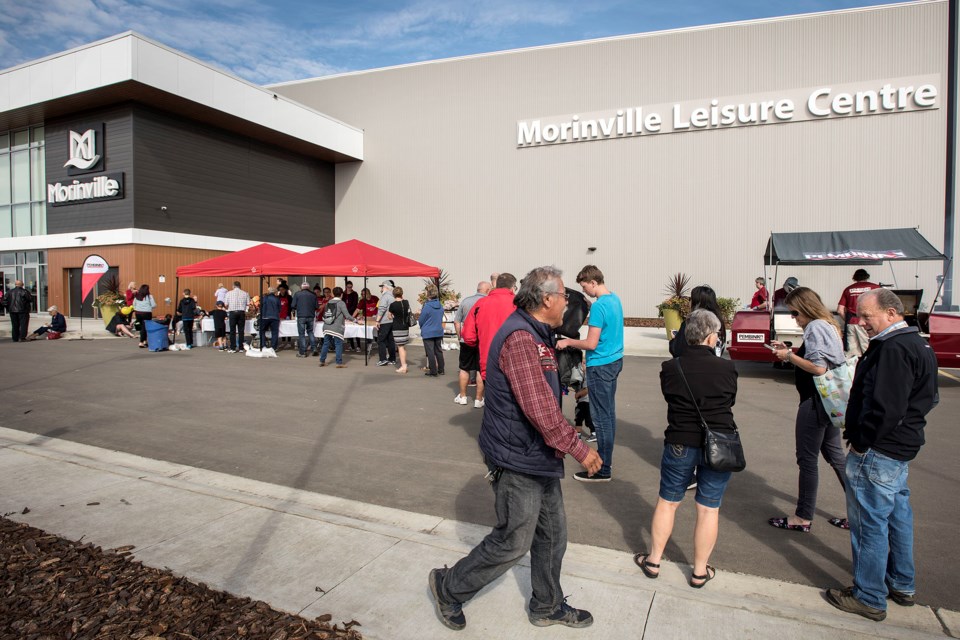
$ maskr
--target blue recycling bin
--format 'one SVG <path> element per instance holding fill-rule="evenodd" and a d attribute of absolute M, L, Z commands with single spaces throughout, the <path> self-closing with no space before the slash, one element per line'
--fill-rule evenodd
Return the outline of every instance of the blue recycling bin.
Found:
<path fill-rule="evenodd" d="M 163 351 L 168 350 L 169 346 L 168 326 L 150 320 L 145 320 L 146 325 L 148 349 L 151 351 Z"/>

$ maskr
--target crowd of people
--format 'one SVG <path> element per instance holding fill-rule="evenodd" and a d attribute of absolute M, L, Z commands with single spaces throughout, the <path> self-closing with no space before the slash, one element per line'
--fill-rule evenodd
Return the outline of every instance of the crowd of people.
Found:
<path fill-rule="evenodd" d="M 583 467 L 573 479 L 589 484 L 611 482 L 617 422 L 616 393 L 624 355 L 623 308 L 598 267 L 587 264 L 575 278 L 585 297 L 564 285 L 561 272 L 552 266 L 533 269 L 520 281 L 511 273 L 495 273 L 459 305 L 453 320 L 460 341 L 456 405 L 469 404 L 469 387 L 475 384 L 474 408 L 484 408 L 479 442 L 495 497 L 497 525 L 471 552 L 452 567 L 430 570 L 427 581 L 441 622 L 455 630 L 467 625 L 462 606 L 530 552 L 532 592 L 527 613 L 534 626 L 589 627 L 593 615 L 567 604 L 559 579 L 568 534 L 560 484 L 568 454 Z M 777 360 L 793 367 L 798 398 L 795 430 L 798 490 L 795 512 L 768 519 L 776 529 L 802 534 L 812 532 L 819 484 L 819 456 L 829 463 L 845 496 L 846 513 L 827 520 L 851 535 L 852 587 L 826 589 L 825 599 L 838 609 L 878 621 L 885 619 L 888 599 L 901 606 L 913 606 L 916 597 L 912 513 L 907 479 L 910 464 L 923 445 L 926 416 L 938 403 L 937 360 L 916 327 L 906 325 L 902 301 L 895 293 L 869 281 L 869 273 L 858 268 L 836 307 L 846 331 L 817 293 L 790 276 L 771 298 L 759 277 L 750 309 L 782 308 L 794 318 L 803 332 L 802 346 L 796 351 L 781 341 L 769 345 Z M 727 328 L 713 288 L 703 285 L 692 289 L 691 310 L 670 344 L 671 358 L 661 364 L 660 383 L 667 410 L 658 499 L 652 515 L 650 548 L 634 554 L 634 562 L 646 578 L 657 579 L 679 507 L 688 491 L 695 491 L 694 555 L 687 584 L 699 590 L 718 575 L 709 561 L 718 537 L 719 510 L 733 471 L 715 468 L 703 450 L 707 431 L 733 438 L 739 434 L 733 411 L 738 391 L 736 366 L 723 355 Z M 384 279 L 377 297 L 365 288 L 357 294 L 350 283 L 330 289 L 303 283 L 294 296 L 281 278 L 264 296 L 251 298 L 239 281 L 215 291 L 216 307 L 207 314 L 187 288 L 167 324 L 181 323 L 187 349 L 192 347 L 193 323 L 210 314 L 219 350 L 243 354 L 247 314 L 257 316 L 260 346 L 281 349 L 279 322 L 296 317 L 298 358 L 317 354 L 321 368 L 333 351 L 335 367 L 345 367 L 343 351 L 370 352 L 372 345 L 366 338 L 346 339 L 346 326 L 366 322 L 376 326 L 377 364 L 407 374 L 410 328 L 418 324 L 426 357 L 422 372 L 431 377 L 445 375 L 443 310 L 436 285 L 428 285 L 418 319 L 400 287 Z M 139 337 L 141 347 L 147 347 L 146 325 L 157 306 L 148 285 L 129 284 L 123 307 L 106 329 L 119 336 Z M 66 320 L 54 305 L 49 323 L 28 334 L 30 295 L 19 282 L 4 298 L 16 341 L 57 337 L 66 331 Z M 815 380 L 851 361 L 858 356 L 842 429 L 825 408 Z M 577 427 L 565 418 L 560 400 L 567 389 L 575 390 Z M 557 335 L 569 317 L 578 317 L 574 334 Z M 315 322 L 323 322 L 322 341 L 316 342 Z M 585 316 L 586 337 L 579 337 L 580 319 Z"/>
<path fill-rule="evenodd" d="M 560 583 L 560 568 L 566 545 L 566 522 L 559 482 L 564 475 L 563 458 L 569 453 L 583 468 L 573 478 L 586 482 L 610 482 L 616 429 L 615 396 L 623 355 L 622 308 L 597 267 L 588 264 L 575 278 L 592 303 L 587 319 L 587 338 L 557 337 L 572 291 L 565 288 L 559 271 L 551 266 L 532 270 L 518 285 L 512 274 L 495 274 L 490 283 L 481 282 L 455 319 L 461 337 L 459 390 L 453 402 L 466 405 L 471 371 L 478 371 L 476 406 L 485 406 L 479 440 L 495 497 L 497 526 L 465 557 L 452 566 L 430 570 L 427 580 L 440 621 L 452 630 L 466 627 L 463 605 L 530 552 L 532 593 L 526 610 L 532 625 L 583 628 L 594 622 L 590 612 L 567 605 Z M 799 474 L 797 506 L 793 515 L 771 517 L 768 524 L 788 532 L 810 533 L 818 491 L 817 458 L 822 454 L 833 468 L 846 498 L 847 516 L 832 518 L 830 523 L 850 532 L 853 586 L 825 590 L 826 600 L 838 609 L 878 621 L 885 619 L 888 598 L 900 606 L 913 606 L 916 594 L 912 518 L 907 481 L 909 464 L 922 446 L 925 417 L 938 402 L 936 357 L 916 329 L 905 324 L 903 304 L 895 293 L 866 282 L 869 276 L 859 270 L 841 300 L 839 311 L 847 323 L 848 348 L 862 350 L 849 397 L 843 431 L 830 420 L 813 385 L 814 379 L 846 361 L 840 325 L 815 292 L 789 277 L 771 302 L 761 278 L 750 307 L 761 310 L 773 303 L 791 313 L 803 331 L 803 346 L 797 351 L 778 341 L 769 345 L 779 360 L 793 365 L 799 398 L 795 434 Z M 650 548 L 634 555 L 636 566 L 649 580 L 659 577 L 664 550 L 673 532 L 676 512 L 688 490 L 695 489 L 694 555 L 688 585 L 700 590 L 718 574 L 709 561 L 718 536 L 720 506 L 733 471 L 713 467 L 703 448 L 707 431 L 739 437 L 733 411 L 737 395 L 737 371 L 734 362 L 721 357 L 726 328 L 713 289 L 704 285 L 693 290 L 692 310 L 671 344 L 671 359 L 661 364 L 661 389 L 667 408 L 658 500 L 652 517 Z M 571 350 L 587 352 L 581 388 L 597 438 L 597 449 L 562 415 L 562 387 L 577 378 L 566 354 Z M 849 339 L 851 332 L 866 335 L 866 342 Z"/>

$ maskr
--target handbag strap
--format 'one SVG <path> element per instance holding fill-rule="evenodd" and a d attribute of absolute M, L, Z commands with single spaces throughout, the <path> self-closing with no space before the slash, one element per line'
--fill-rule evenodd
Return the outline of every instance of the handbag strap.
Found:
<path fill-rule="evenodd" d="M 698 403 L 692 392 L 692 391 L 688 383 L 680 363 L 680 357 L 676 357 L 675 360 L 679 374 L 688 392 L 690 398 L 696 410 L 699 420 L 700 427 L 705 431 L 709 431 L 705 421 L 700 411 Z"/>

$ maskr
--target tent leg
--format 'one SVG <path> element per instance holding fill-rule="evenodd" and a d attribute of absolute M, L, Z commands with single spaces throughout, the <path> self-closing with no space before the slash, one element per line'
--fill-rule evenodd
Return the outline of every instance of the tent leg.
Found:
<path fill-rule="evenodd" d="M 178 302 L 175 302 L 173 318 L 171 322 L 173 331 L 173 339 L 171 344 L 175 344 L 177 335 L 176 326 L 176 319 L 177 315 L 176 311 L 179 305 L 179 300 L 178 296 L 180 292 L 179 283 L 179 276 L 176 276 L 175 281 L 175 288 L 174 299 Z"/>
<path fill-rule="evenodd" d="M 364 352 L 365 366 L 369 366 L 369 357 L 370 349 L 372 348 L 367 337 L 368 318 L 364 308 L 363 317 L 364 315 Z M 368 288 L 368 278 L 364 276 L 364 288 Z"/>

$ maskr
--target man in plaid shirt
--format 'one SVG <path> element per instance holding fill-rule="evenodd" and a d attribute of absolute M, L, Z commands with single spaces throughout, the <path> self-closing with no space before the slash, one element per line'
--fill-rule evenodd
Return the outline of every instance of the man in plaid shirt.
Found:
<path fill-rule="evenodd" d="M 240 281 L 234 281 L 232 290 L 225 294 L 224 299 L 228 311 L 229 325 L 229 352 L 235 352 L 244 353 L 244 337 L 246 314 L 247 309 L 250 303 L 250 296 L 242 290 Z"/>
<path fill-rule="evenodd" d="M 461 605 L 516 564 L 529 551 L 531 555 L 532 596 L 528 605 L 528 619 L 536 626 L 562 625 L 577 628 L 588 627 L 594 620 L 589 612 L 568 606 L 565 602 L 559 578 L 567 540 L 567 529 L 560 480 L 564 475 L 563 457 L 569 453 L 592 475 L 601 469 L 600 455 L 580 440 L 576 431 L 563 416 L 560 407 L 560 385 L 554 346 L 554 329 L 561 325 L 567 298 L 559 269 L 543 266 L 527 274 L 514 301 L 518 309 L 506 319 L 491 342 L 487 367 L 485 407 L 479 443 L 486 461 L 495 495 L 497 525 L 483 541 L 451 569 L 432 569 L 428 580 L 441 621 L 449 628 L 464 629 L 466 622 Z"/>

